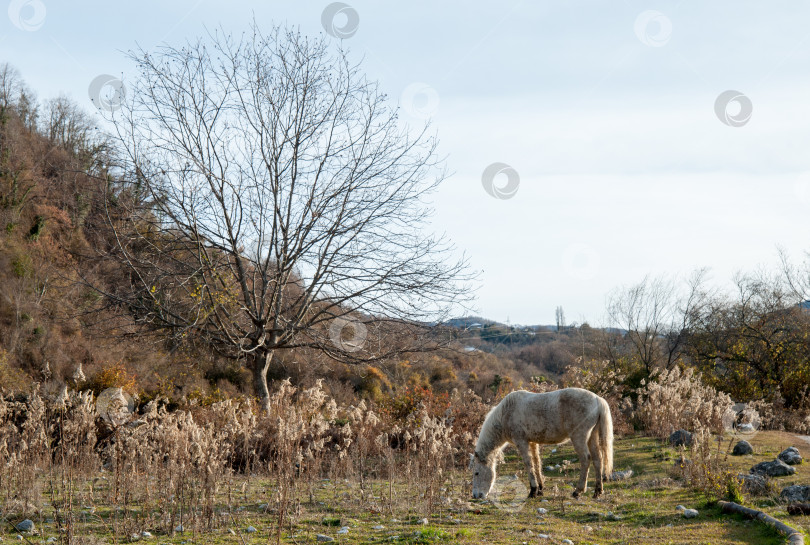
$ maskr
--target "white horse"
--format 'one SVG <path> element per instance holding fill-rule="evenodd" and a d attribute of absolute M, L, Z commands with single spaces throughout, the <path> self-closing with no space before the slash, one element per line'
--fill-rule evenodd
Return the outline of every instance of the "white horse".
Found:
<path fill-rule="evenodd" d="M 529 498 L 542 494 L 543 479 L 539 448 L 539 444 L 558 444 L 570 438 L 580 461 L 581 469 L 579 482 L 574 491 L 574 498 L 586 490 L 590 462 L 593 462 L 596 478 L 594 497 L 598 497 L 603 491 L 603 479 L 610 476 L 613 466 L 613 426 L 609 406 L 604 399 L 589 391 L 577 388 L 568 388 L 545 393 L 534 393 L 522 390 L 512 392 L 487 414 L 470 461 L 473 472 L 473 498 L 486 498 L 496 478 L 496 463 L 503 448 L 509 443 L 514 444 L 519 451 L 529 474 L 531 487 Z"/>

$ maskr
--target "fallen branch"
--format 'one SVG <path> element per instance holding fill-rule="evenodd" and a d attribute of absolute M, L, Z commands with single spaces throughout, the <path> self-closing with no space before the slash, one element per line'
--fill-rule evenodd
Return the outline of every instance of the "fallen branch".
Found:
<path fill-rule="evenodd" d="M 720 501 L 718 503 L 724 513 L 736 513 L 761 522 L 772 527 L 778 532 L 788 538 L 787 543 L 790 545 L 804 545 L 804 537 L 802 533 L 795 529 L 764 513 L 764 512 L 742 506 L 734 502 Z"/>

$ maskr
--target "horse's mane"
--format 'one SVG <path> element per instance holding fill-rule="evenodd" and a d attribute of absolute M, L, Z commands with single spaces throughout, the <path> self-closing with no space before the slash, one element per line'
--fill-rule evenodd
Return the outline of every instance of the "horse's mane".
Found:
<path fill-rule="evenodd" d="M 475 452 L 479 455 L 486 458 L 487 462 L 491 461 L 492 456 L 497 455 L 499 448 L 502 444 L 500 435 L 502 430 L 501 423 L 504 412 L 509 413 L 516 401 L 515 391 L 506 396 L 503 400 L 489 411 L 486 416 L 478 437 L 475 448 Z"/>

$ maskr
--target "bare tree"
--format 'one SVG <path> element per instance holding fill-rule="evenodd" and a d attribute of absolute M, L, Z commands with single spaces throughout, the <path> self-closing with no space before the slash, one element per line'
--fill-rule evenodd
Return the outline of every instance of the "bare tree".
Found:
<path fill-rule="evenodd" d="M 558 306 L 555 311 L 556 327 L 558 332 L 563 330 L 566 326 L 565 315 L 562 306 Z"/>
<path fill-rule="evenodd" d="M 439 320 L 466 295 L 467 266 L 464 259 L 450 259 L 455 251 L 445 239 L 424 233 L 430 210 L 424 199 L 444 177 L 434 140 L 425 127 L 414 134 L 398 124 L 397 115 L 375 83 L 368 81 L 342 50 L 332 50 L 323 38 L 311 38 L 278 26 L 265 34 L 255 25 L 242 37 L 215 35 L 180 48 L 164 47 L 154 54 L 141 51 L 130 54 L 140 67 L 140 77 L 129 88 L 127 103 L 111 117 L 125 160 L 125 183 L 110 198 L 109 219 L 114 231 L 113 253 L 129 270 L 127 280 L 107 293 L 113 301 L 126 306 L 142 324 L 176 339 L 192 338 L 203 341 L 222 355 L 242 360 L 252 370 L 256 396 L 268 401 L 267 371 L 277 350 L 301 347 L 316 348 L 335 358 L 364 362 L 423 346 L 390 341 L 381 334 L 385 323 L 417 325 Z"/>
<path fill-rule="evenodd" d="M 25 86 L 17 70 L 6 62 L 0 65 L 0 112 L 16 104 L 20 96 L 25 91 Z"/>
<path fill-rule="evenodd" d="M 782 395 L 788 406 L 799 406 L 806 400 L 810 370 L 807 355 L 810 350 L 810 315 L 796 304 L 795 286 L 790 286 L 782 276 L 763 271 L 747 274 L 737 274 L 734 280 L 736 289 L 735 294 L 712 297 L 700 314 L 700 319 L 694 324 L 689 344 L 693 360 L 718 387 L 730 393 L 738 400 L 765 399 L 773 400 Z"/>
<path fill-rule="evenodd" d="M 96 157 L 104 150 L 106 143 L 103 136 L 99 135 L 93 119 L 89 116 L 75 103 L 65 96 L 60 96 L 45 102 L 41 123 L 41 132 L 49 139 L 51 143 L 68 151 L 73 155 L 85 160 Z M 89 168 L 91 164 L 84 165 Z"/>
<path fill-rule="evenodd" d="M 625 330 L 624 337 L 632 357 L 641 364 L 647 376 L 658 368 L 670 369 L 677 361 L 685 345 L 691 326 L 700 314 L 700 309 L 706 300 L 703 286 L 706 270 L 699 270 L 689 279 L 685 295 L 679 295 L 677 285 L 673 280 L 662 277 L 650 279 L 645 277 L 640 283 L 613 292 L 608 299 L 607 310 L 611 325 Z M 609 353 L 615 356 L 619 348 L 615 344 L 616 335 L 608 335 L 606 346 Z"/>
<path fill-rule="evenodd" d="M 810 301 L 810 252 L 805 252 L 805 259 L 801 264 L 797 265 L 794 263 L 785 249 L 781 248 L 777 251 L 780 259 L 783 279 L 789 292 L 797 299 L 797 303 L 802 304 L 807 308 L 807 302 Z"/>

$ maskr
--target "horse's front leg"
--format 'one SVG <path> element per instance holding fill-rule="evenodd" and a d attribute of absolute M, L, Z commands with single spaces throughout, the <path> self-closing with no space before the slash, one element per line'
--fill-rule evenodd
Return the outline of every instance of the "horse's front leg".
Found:
<path fill-rule="evenodd" d="M 536 478 L 538 483 L 538 488 L 537 495 L 541 497 L 544 484 L 544 479 L 542 471 L 542 465 L 540 455 L 540 444 L 536 443 L 530 443 L 530 453 L 532 457 L 535 471 Z"/>
<path fill-rule="evenodd" d="M 537 497 L 538 485 L 537 480 L 535 476 L 532 457 L 529 451 L 529 443 L 525 440 L 516 440 L 515 445 L 519 451 L 529 474 L 531 487 L 529 497 Z"/>

